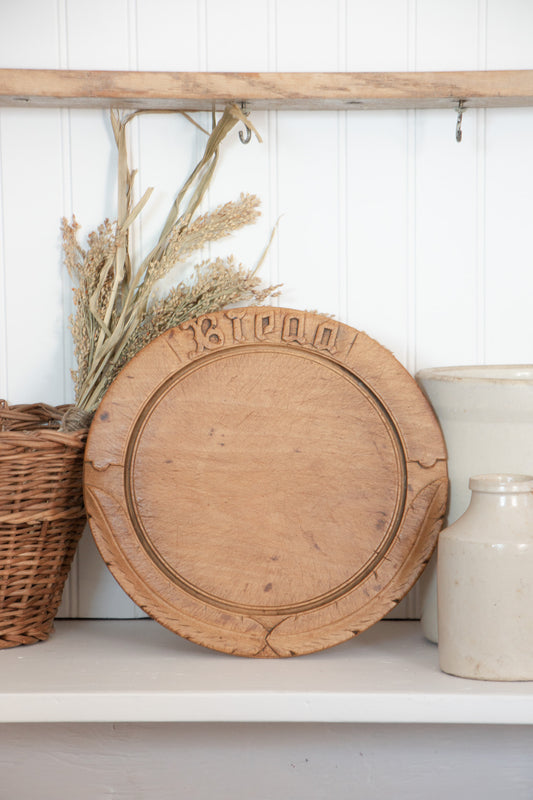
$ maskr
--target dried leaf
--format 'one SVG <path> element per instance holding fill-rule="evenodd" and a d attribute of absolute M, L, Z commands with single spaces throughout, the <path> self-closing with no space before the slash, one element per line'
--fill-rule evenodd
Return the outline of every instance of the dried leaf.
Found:
<path fill-rule="evenodd" d="M 247 299 L 258 303 L 278 292 L 275 286 L 263 287 L 256 274 L 270 246 L 277 224 L 255 268 L 250 271 L 236 265 L 231 258 L 196 265 L 193 280 L 176 284 L 162 299 L 154 300 L 152 296 L 154 285 L 177 263 L 183 263 L 186 258 L 209 242 L 230 234 L 244 225 L 252 224 L 259 214 L 257 198 L 247 195 L 201 216 L 195 215 L 213 179 L 222 142 L 238 122 L 242 122 L 260 138 L 250 121 L 235 104 L 227 105 L 218 122 L 213 113 L 211 133 L 207 132 L 187 114 L 179 112 L 206 134 L 207 139 L 203 155 L 178 192 L 162 228 L 157 244 L 136 269 L 132 266 L 129 248 L 129 231 L 150 198 L 153 189 L 148 189 L 133 207 L 133 185 L 136 173 L 128 165 L 126 127 L 131 120 L 143 113 L 177 113 L 165 111 L 135 111 L 124 115 L 113 109 L 110 117 L 118 153 L 117 168 L 117 222 L 113 225 L 106 220 L 98 229 L 89 235 L 87 252 L 77 242 L 78 222 L 62 220 L 64 258 L 69 274 L 78 282 L 73 294 L 77 312 L 71 322 L 78 368 L 74 375 L 77 407 L 89 411 L 95 410 L 107 387 L 120 368 L 143 346 L 165 330 L 188 319 Z"/>

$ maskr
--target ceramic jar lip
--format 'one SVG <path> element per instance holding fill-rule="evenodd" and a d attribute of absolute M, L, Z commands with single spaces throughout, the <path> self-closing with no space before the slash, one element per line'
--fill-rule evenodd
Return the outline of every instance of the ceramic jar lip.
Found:
<path fill-rule="evenodd" d="M 469 487 L 472 491 L 477 492 L 496 494 L 521 493 L 529 493 L 533 492 L 533 476 L 521 474 L 508 473 L 506 474 L 488 474 L 472 476 L 469 481 Z"/>
<path fill-rule="evenodd" d="M 416 379 L 452 382 L 473 380 L 477 382 L 504 383 L 515 382 L 520 383 L 533 382 L 533 364 L 523 364 L 519 365 L 471 365 L 439 367 L 422 369 L 416 373 Z"/>

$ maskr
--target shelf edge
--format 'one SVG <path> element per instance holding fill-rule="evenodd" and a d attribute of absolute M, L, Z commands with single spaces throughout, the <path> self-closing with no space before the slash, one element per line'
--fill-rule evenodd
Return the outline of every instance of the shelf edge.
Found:
<path fill-rule="evenodd" d="M 203 111 L 223 108 L 228 101 L 243 104 L 250 110 L 278 109 L 311 110 L 375 110 L 425 108 L 455 108 L 461 99 L 463 108 L 500 107 L 521 107 L 533 105 L 533 70 L 344 73 L 334 72 L 266 73 L 89 71 L 75 70 L 0 69 L 0 107 L 79 107 L 94 108 L 119 107 L 141 109 Z"/>

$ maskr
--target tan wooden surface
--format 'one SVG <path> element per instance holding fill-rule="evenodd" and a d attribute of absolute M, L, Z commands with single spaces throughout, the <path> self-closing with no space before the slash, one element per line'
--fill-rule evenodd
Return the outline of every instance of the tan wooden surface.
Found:
<path fill-rule="evenodd" d="M 148 613 L 175 632 L 211 648 L 240 655 L 270 657 L 309 653 L 344 641 L 382 618 L 408 592 L 429 558 L 444 514 L 447 490 L 445 447 L 434 415 L 416 383 L 391 354 L 368 336 L 323 315 L 287 309 L 250 308 L 205 315 L 161 336 L 134 358 L 110 388 L 93 421 L 86 452 L 85 493 L 91 528 L 102 556 L 122 587 Z"/>
<path fill-rule="evenodd" d="M 189 110 L 209 110 L 214 106 L 221 109 L 227 101 L 245 103 L 248 109 L 391 109 L 414 108 L 454 108 L 461 99 L 466 107 L 533 106 L 533 70 L 437 72 L 323 73 L 232 73 L 99 71 L 0 69 L 0 105 L 17 106 L 42 106 L 162 108 Z"/>

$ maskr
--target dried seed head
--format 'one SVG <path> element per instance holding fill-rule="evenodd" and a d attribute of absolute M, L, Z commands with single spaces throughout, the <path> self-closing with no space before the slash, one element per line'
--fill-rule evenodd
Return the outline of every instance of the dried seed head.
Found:
<path fill-rule="evenodd" d="M 253 224 L 260 215 L 258 197 L 247 194 L 200 216 L 195 213 L 211 181 L 220 143 L 235 124 L 236 117 L 227 109 L 210 135 L 202 159 L 182 188 L 165 224 L 157 246 L 136 269 L 132 267 L 129 245 L 129 226 L 142 209 L 149 192 L 132 210 L 133 171 L 119 172 L 119 224 L 107 219 L 88 235 L 86 251 L 78 243 L 79 224 L 76 219 L 61 221 L 64 263 L 75 284 L 73 295 L 75 311 L 71 324 L 77 368 L 73 373 L 77 406 L 89 411 L 94 411 L 115 375 L 139 350 L 163 332 L 191 318 L 242 302 L 260 303 L 279 294 L 277 286 L 263 286 L 253 271 L 236 264 L 233 256 L 200 262 L 194 268 L 192 277 L 175 285 L 159 298 L 155 298 L 156 285 L 178 264 L 185 265 L 193 254 L 205 248 L 209 243 L 231 235 L 244 226 Z M 119 162 L 127 163 L 125 126 L 138 112 L 124 117 L 112 113 L 112 122 L 119 153 Z M 191 196 L 182 212 L 178 207 L 186 194 Z"/>

